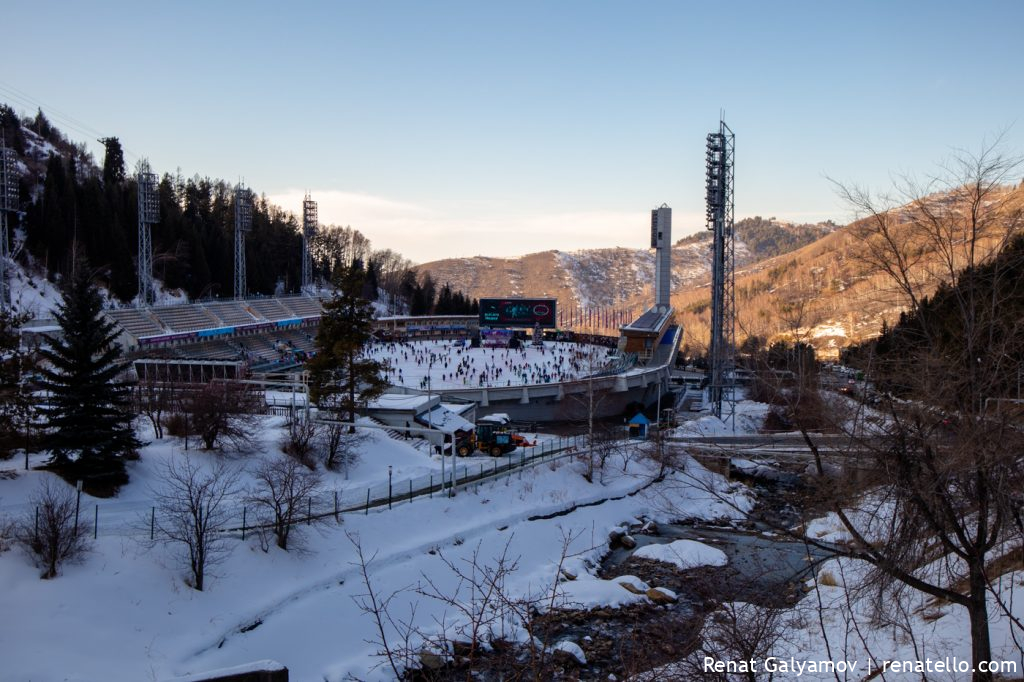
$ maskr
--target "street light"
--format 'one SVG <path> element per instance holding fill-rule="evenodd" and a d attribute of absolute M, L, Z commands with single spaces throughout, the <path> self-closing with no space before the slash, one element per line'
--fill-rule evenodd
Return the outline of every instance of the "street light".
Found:
<path fill-rule="evenodd" d="M 75 510 L 75 536 L 77 537 L 79 530 L 79 513 L 81 496 L 83 488 L 83 483 L 82 479 L 78 479 L 76 485 L 77 492 Z"/>

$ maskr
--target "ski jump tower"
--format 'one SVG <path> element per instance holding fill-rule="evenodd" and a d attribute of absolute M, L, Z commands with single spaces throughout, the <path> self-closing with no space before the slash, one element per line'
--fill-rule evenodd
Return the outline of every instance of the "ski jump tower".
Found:
<path fill-rule="evenodd" d="M 6 147 L 5 141 L 0 140 L 0 307 L 4 310 L 11 310 L 11 294 L 8 280 L 7 265 L 8 267 L 10 237 L 8 224 L 9 216 L 17 214 L 19 207 L 19 178 L 16 155 L 14 150 Z"/>
<path fill-rule="evenodd" d="M 307 192 L 303 204 L 302 258 L 301 285 L 301 293 L 312 294 L 312 268 L 310 246 L 318 228 L 318 204 L 311 199 Z"/>
<path fill-rule="evenodd" d="M 735 334 L 735 300 L 734 277 L 735 254 L 734 243 L 734 167 L 735 135 L 722 119 L 718 131 L 707 134 L 706 151 L 706 176 L 707 226 L 713 233 L 711 331 L 709 354 L 708 398 L 714 415 L 721 418 L 723 400 L 735 404 L 734 370 Z"/>
<path fill-rule="evenodd" d="M 139 289 L 138 293 L 139 305 L 148 306 L 154 302 L 155 294 L 152 260 L 151 226 L 159 222 L 159 191 L 157 175 L 151 171 L 148 161 L 142 160 L 139 164 L 137 174 L 138 208 L 138 269 Z"/>
<path fill-rule="evenodd" d="M 246 234 L 252 230 L 252 195 L 250 190 L 239 184 L 235 190 L 235 204 L 234 208 L 235 226 L 234 267 L 234 298 L 243 299 L 246 295 L 246 263 L 245 244 Z"/>
<path fill-rule="evenodd" d="M 653 209 L 651 213 L 651 248 L 656 249 L 655 273 L 655 309 L 659 312 L 667 312 L 671 306 L 670 300 L 671 290 L 671 227 L 672 209 L 663 203 L 659 208 Z"/>

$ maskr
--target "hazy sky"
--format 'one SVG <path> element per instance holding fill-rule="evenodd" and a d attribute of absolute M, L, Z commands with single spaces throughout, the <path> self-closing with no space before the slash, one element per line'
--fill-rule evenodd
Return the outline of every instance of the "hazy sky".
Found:
<path fill-rule="evenodd" d="M 392 247 L 418 263 L 447 256 L 514 255 L 542 250 L 647 245 L 650 209 L 665 202 L 674 208 L 675 237 L 703 229 L 704 141 L 723 111 L 737 138 L 736 217 L 758 215 L 801 220 L 849 218 L 825 176 L 882 188 L 899 172 L 927 173 L 955 147 L 975 148 L 1003 131 L 1008 153 L 1024 152 L 1024 2 L 761 2 L 445 1 L 203 2 L 65 2 L 4 0 L 0 12 L 5 61 L 0 71 L 0 99 L 27 113 L 39 105 L 75 140 L 120 136 L 130 163 L 147 156 L 155 169 L 239 180 L 297 212 L 306 189 L 319 201 L 321 222 L 353 225 L 378 247 Z"/>

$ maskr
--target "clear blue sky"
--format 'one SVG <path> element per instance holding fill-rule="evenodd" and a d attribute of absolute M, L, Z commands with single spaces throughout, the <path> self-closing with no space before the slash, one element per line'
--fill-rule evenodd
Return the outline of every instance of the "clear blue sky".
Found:
<path fill-rule="evenodd" d="M 675 237 L 703 228 L 704 135 L 717 126 L 720 108 L 737 136 L 736 214 L 809 220 L 849 218 L 825 176 L 882 188 L 899 172 L 927 173 L 955 147 L 975 148 L 1005 130 L 1007 153 L 1024 152 L 1024 2 L 875 2 L 483 2 L 65 2 L 6 0 L 0 8 L 6 62 L 0 72 L 0 99 L 27 113 L 38 102 L 76 140 L 95 132 L 120 137 L 132 161 L 147 156 L 155 169 L 239 180 L 296 211 L 305 189 L 320 201 L 321 220 L 360 228 L 377 247 L 392 247 L 418 263 L 450 255 L 512 255 L 548 249 L 646 245 L 650 208 L 665 202 L 675 209 Z"/>

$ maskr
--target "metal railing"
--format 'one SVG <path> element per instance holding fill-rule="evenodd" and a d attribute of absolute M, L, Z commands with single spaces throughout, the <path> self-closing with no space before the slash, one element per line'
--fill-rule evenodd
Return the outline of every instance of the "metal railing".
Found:
<path fill-rule="evenodd" d="M 519 448 L 510 455 L 460 464 L 446 468 L 443 482 L 439 471 L 407 479 L 385 481 L 368 487 L 361 486 L 328 490 L 305 499 L 305 510 L 297 515 L 293 525 L 302 525 L 332 517 L 339 521 L 344 514 L 362 513 L 367 514 L 372 510 L 388 510 L 399 504 L 437 496 L 454 496 L 468 487 L 514 475 L 539 464 L 566 459 L 581 452 L 586 442 L 585 436 L 570 436 L 546 440 L 527 448 Z M 113 536 L 154 539 L 158 531 L 159 506 L 149 500 L 122 501 L 112 500 L 83 505 L 80 512 L 81 525 L 95 538 Z M 251 533 L 270 525 L 256 522 L 255 505 L 246 505 L 241 492 L 234 503 L 236 522 L 223 531 L 244 539 Z M 30 504 L 0 505 L 0 518 L 16 520 L 34 512 Z"/>

